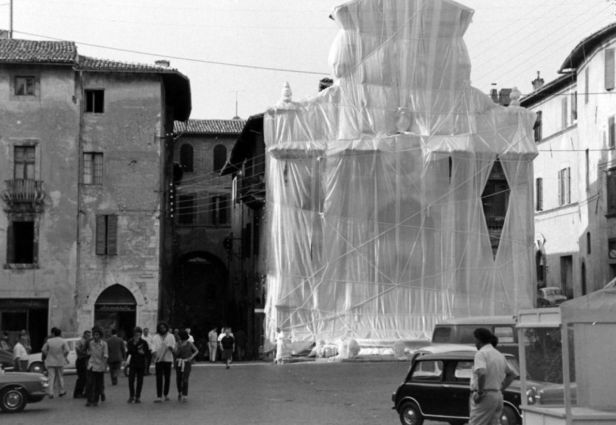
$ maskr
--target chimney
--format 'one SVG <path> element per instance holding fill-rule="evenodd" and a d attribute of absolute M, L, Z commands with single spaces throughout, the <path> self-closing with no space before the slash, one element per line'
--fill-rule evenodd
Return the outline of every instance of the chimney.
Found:
<path fill-rule="evenodd" d="M 319 86 L 318 88 L 319 92 L 333 85 L 333 81 L 332 78 L 327 77 L 323 77 L 319 82 Z"/>
<path fill-rule="evenodd" d="M 0 29 L 0 39 L 10 39 L 10 32 L 6 30 Z"/>
<path fill-rule="evenodd" d="M 544 79 L 540 77 L 540 71 L 537 71 L 537 78 L 532 81 L 533 90 L 537 90 L 541 88 L 544 84 Z"/>
<path fill-rule="evenodd" d="M 495 103 L 499 103 L 498 91 L 496 87 L 493 87 L 490 91 L 490 96 L 493 102 Z M 495 86 L 495 84 L 492 85 Z"/>
<path fill-rule="evenodd" d="M 155 63 L 156 65 L 161 67 L 168 68 L 170 67 L 170 61 L 165 59 L 158 59 L 160 60 L 156 60 Z"/>
<path fill-rule="evenodd" d="M 499 99 L 498 103 L 503 106 L 509 106 L 510 102 L 510 96 L 512 89 L 508 88 L 502 88 L 499 93 Z"/>

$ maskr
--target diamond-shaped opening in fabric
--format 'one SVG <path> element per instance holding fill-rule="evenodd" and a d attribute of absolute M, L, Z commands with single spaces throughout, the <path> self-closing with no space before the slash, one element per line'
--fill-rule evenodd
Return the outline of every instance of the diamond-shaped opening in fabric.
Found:
<path fill-rule="evenodd" d="M 496 257 L 508 208 L 510 188 L 501 164 L 498 158 L 494 164 L 481 197 L 483 206 L 484 216 L 489 234 L 490 242 L 494 257 Z"/>

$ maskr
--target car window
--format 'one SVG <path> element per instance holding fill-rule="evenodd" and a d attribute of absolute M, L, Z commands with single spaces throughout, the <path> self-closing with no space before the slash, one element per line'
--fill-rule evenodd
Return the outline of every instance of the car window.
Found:
<path fill-rule="evenodd" d="M 416 364 L 412 373 L 411 379 L 414 381 L 427 381 L 431 382 L 440 381 L 441 379 L 443 368 L 443 361 L 428 360 L 426 361 L 418 361 Z"/>
<path fill-rule="evenodd" d="M 457 341 L 451 341 L 463 344 L 471 344 L 475 342 L 475 339 L 473 333 L 475 329 L 480 326 L 472 325 L 465 326 L 459 326 L 458 331 L 458 336 Z"/>
<path fill-rule="evenodd" d="M 452 331 L 451 327 L 439 326 L 437 326 L 434 331 L 433 334 L 432 342 L 439 343 L 441 343 L 450 342 L 451 333 Z"/>
<path fill-rule="evenodd" d="M 499 341 L 499 343 L 513 343 L 514 341 L 514 332 L 513 327 L 505 326 L 496 326 L 494 329 L 494 334 L 498 337 Z"/>
<path fill-rule="evenodd" d="M 472 374 L 473 362 L 471 361 L 459 361 L 456 365 L 454 372 L 454 377 L 456 381 L 463 381 L 470 380 Z"/>

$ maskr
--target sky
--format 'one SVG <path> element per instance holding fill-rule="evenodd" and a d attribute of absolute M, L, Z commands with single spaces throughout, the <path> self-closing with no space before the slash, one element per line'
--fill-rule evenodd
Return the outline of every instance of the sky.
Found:
<path fill-rule="evenodd" d="M 316 95 L 319 79 L 331 74 L 327 61 L 329 49 L 339 27 L 328 17 L 333 8 L 344 0 L 14 0 L 14 38 L 71 40 L 77 42 L 80 54 L 129 62 L 152 63 L 158 59 L 169 59 L 172 65 L 190 78 L 192 93 L 192 119 L 230 119 L 237 114 L 243 118 L 263 111 L 278 101 L 284 82 L 289 81 L 295 100 Z M 583 38 L 616 20 L 614 1 L 601 0 L 459 0 L 475 10 L 473 21 L 464 38 L 471 56 L 473 85 L 487 93 L 495 82 L 497 88 L 517 86 L 523 94 L 532 91 L 531 82 L 539 71 L 547 82 L 557 77 L 557 71 L 567 55 Z M 0 28 L 9 28 L 9 0 L 0 0 Z M 204 61 L 283 69 L 276 71 L 228 66 L 202 62 Z M 289 70 L 307 71 L 312 73 L 293 72 Z"/>

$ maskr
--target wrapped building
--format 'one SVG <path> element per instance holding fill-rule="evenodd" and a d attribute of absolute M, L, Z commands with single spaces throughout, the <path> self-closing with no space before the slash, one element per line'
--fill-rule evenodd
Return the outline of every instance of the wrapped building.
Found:
<path fill-rule="evenodd" d="M 470 60 L 462 37 L 471 22 L 473 10 L 450 0 L 355 0 L 336 7 L 331 16 L 341 28 L 329 55 L 336 83 L 314 98 L 295 103 L 288 98 L 264 114 L 268 226 L 266 232 L 268 255 L 266 333 L 272 339 L 278 326 L 297 341 L 330 341 L 345 337 L 372 340 L 427 338 L 437 320 L 457 316 L 512 314 L 519 308 L 532 307 L 534 295 L 532 188 L 532 160 L 536 154 L 532 131 L 535 115 L 517 106 L 502 107 L 470 85 Z"/>

